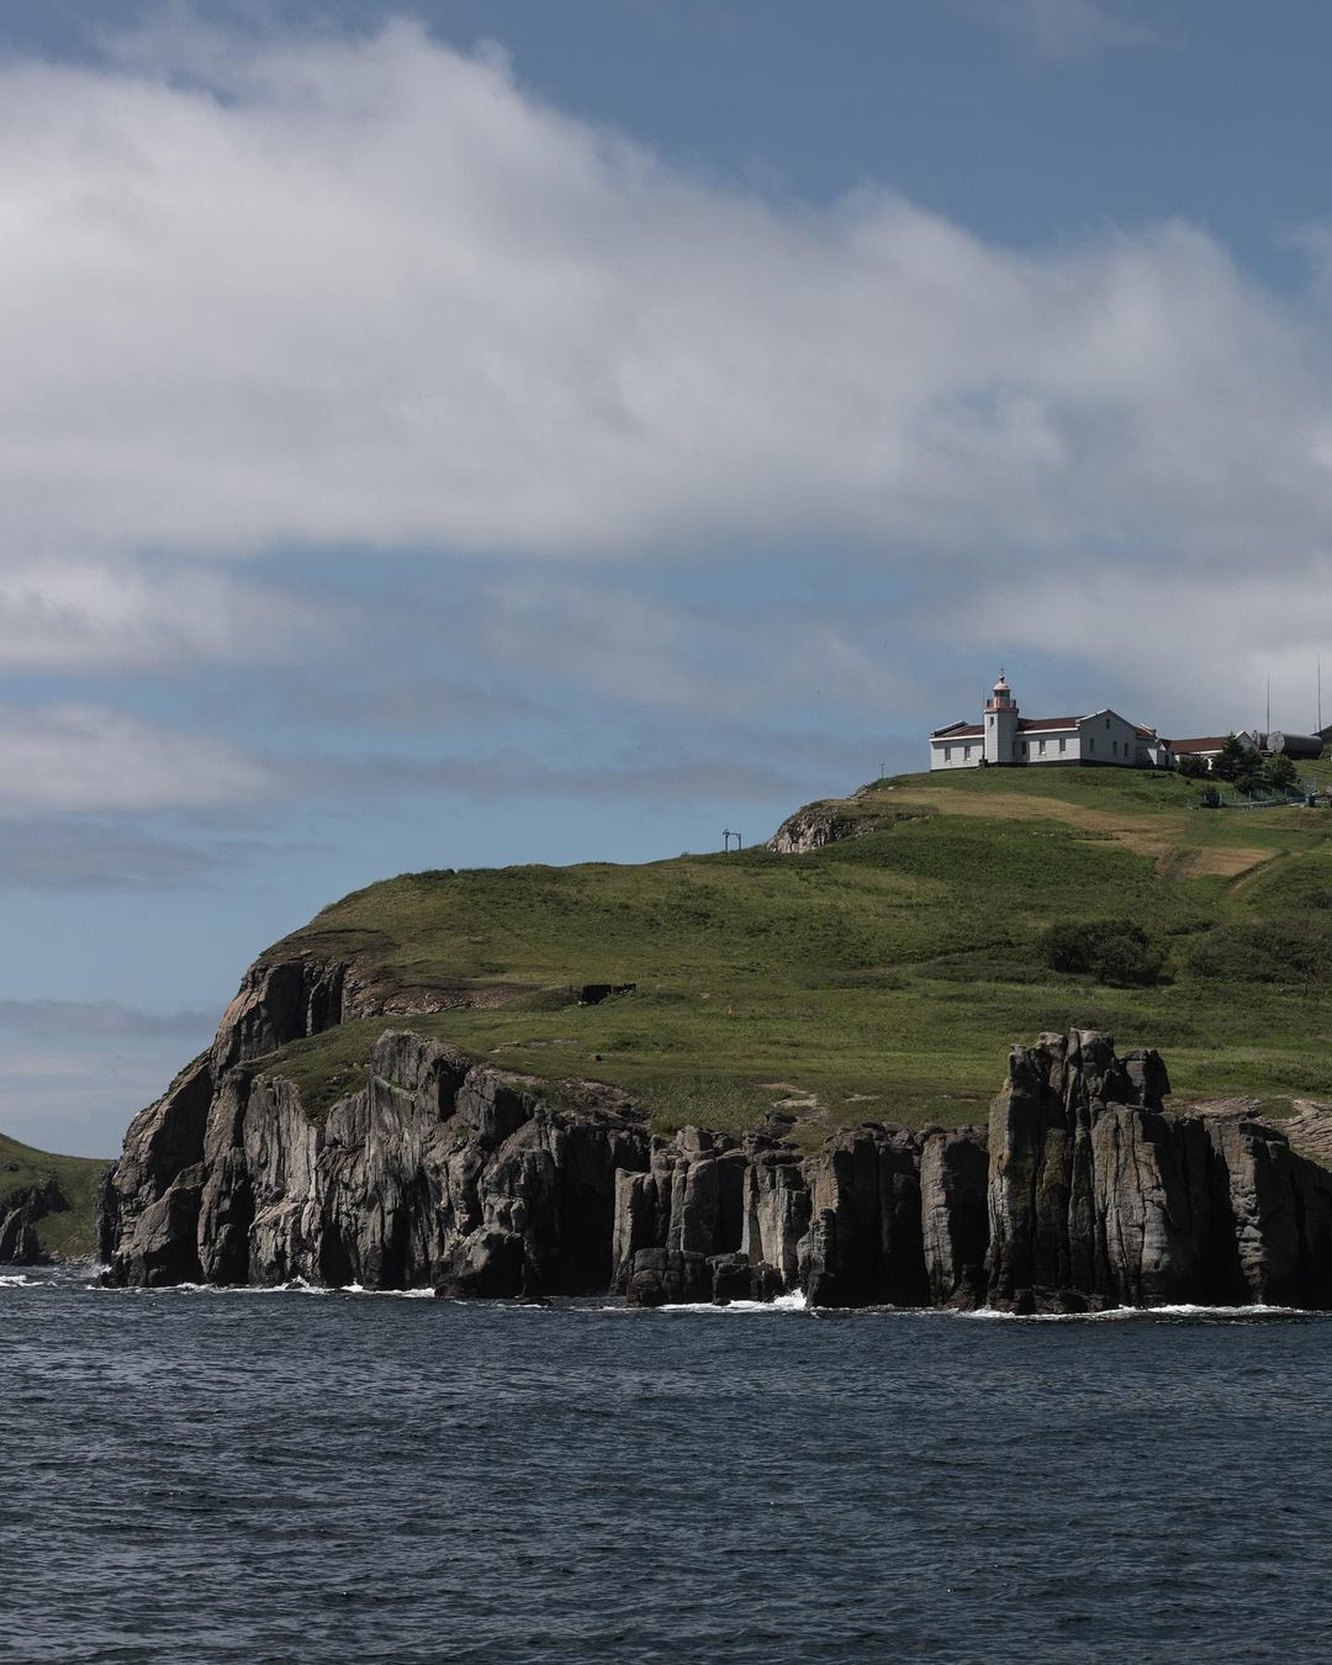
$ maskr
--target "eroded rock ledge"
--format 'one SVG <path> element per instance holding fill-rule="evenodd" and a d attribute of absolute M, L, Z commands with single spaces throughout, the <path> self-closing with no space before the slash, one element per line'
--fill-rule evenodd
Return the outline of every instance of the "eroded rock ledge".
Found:
<path fill-rule="evenodd" d="M 768 1298 L 802 1289 L 813 1306 L 990 1306 L 1026 1313 L 1185 1303 L 1332 1307 L 1332 1173 L 1293 1151 L 1281 1133 L 1254 1119 L 1178 1115 L 1162 1109 L 1169 1078 L 1154 1050 L 1115 1056 L 1109 1036 L 1079 1031 L 1014 1049 L 987 1128 L 904 1130 L 873 1124 L 837 1133 L 813 1156 L 763 1133 L 736 1140 L 698 1128 L 654 1138 L 626 1095 L 590 1084 L 554 1103 L 541 1083 L 474 1064 L 440 1043 L 392 1030 L 376 1043 L 368 1085 L 313 1121 L 291 1082 L 264 1072 L 253 1051 L 287 1029 L 319 1026 L 344 995 L 327 984 L 327 1007 L 300 988 L 275 1023 L 256 988 L 233 1009 L 215 1047 L 133 1123 L 101 1196 L 101 1251 L 117 1284 L 310 1282 L 376 1288 L 434 1287 L 444 1295 L 535 1298 L 618 1291 L 633 1305 Z"/>

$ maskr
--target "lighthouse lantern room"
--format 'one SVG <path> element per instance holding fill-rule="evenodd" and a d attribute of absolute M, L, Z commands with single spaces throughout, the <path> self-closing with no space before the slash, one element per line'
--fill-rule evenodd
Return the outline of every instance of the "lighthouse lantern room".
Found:
<path fill-rule="evenodd" d="M 1019 710 L 1002 670 L 985 705 L 984 759 L 989 764 L 1011 764 L 1018 761 L 1018 732 Z"/>

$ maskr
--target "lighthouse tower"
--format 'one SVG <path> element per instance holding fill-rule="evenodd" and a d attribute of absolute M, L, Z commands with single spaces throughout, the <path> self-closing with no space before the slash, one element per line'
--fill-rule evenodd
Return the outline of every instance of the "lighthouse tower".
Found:
<path fill-rule="evenodd" d="M 987 764 L 1012 764 L 1018 762 L 1018 732 L 1019 710 L 1002 671 L 985 706 L 984 715 L 984 757 Z"/>

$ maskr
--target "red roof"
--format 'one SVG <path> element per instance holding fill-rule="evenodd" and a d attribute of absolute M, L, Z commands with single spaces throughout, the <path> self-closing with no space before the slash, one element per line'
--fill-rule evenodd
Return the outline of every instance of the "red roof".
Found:
<path fill-rule="evenodd" d="M 1176 753 L 1193 753 L 1214 751 L 1219 752 L 1224 746 L 1228 737 L 1203 737 L 1169 741 L 1169 747 Z"/>
<path fill-rule="evenodd" d="M 1042 731 L 1066 729 L 1070 730 L 1075 729 L 1082 719 L 1076 716 L 1042 719 L 1019 719 L 1018 727 L 1019 731 Z"/>

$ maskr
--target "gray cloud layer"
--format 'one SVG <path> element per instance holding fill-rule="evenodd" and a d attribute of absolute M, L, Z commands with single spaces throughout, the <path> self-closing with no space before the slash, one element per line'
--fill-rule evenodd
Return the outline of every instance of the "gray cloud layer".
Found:
<path fill-rule="evenodd" d="M 127 1007 L 113 1001 L 77 1002 L 54 1000 L 10 1000 L 0 1000 L 0 1030 L 37 1038 L 55 1038 L 68 1041 L 71 1037 L 177 1038 L 198 1041 L 211 1034 L 216 1025 L 217 1015 L 185 1010 L 169 1014 L 151 1013 Z"/>

